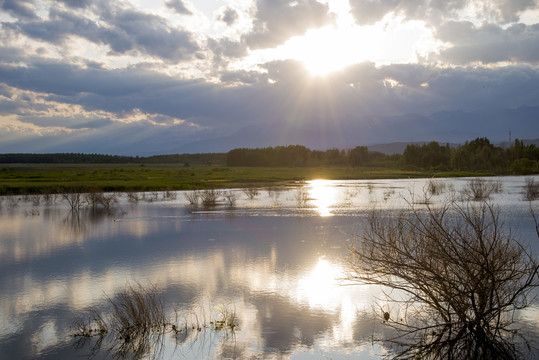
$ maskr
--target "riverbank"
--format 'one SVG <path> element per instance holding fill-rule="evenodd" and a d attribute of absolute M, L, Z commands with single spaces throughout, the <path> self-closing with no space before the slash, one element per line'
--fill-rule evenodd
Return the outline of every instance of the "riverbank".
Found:
<path fill-rule="evenodd" d="M 189 190 L 215 188 L 233 188 L 249 186 L 276 186 L 296 181 L 319 179 L 356 179 L 384 179 L 475 176 L 496 175 L 491 173 L 421 171 L 366 167 L 239 167 L 217 166 L 200 166 L 128 164 L 60 164 L 1 164 L 0 169 L 0 195 L 11 195 L 98 191 L 151 191 L 174 190 Z"/>

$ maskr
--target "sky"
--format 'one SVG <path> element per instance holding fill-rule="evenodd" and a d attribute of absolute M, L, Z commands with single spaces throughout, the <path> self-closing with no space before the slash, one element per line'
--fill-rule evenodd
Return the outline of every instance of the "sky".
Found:
<path fill-rule="evenodd" d="M 403 141 L 439 141 L 462 142 L 484 135 L 499 141 L 507 139 L 510 130 L 513 138 L 539 138 L 539 0 L 181 0 L 0 0 L 0 152 L 75 152 L 141 155 L 165 153 L 226 151 L 238 147 L 271 146 L 298 143 L 312 147 L 326 148 Z"/>

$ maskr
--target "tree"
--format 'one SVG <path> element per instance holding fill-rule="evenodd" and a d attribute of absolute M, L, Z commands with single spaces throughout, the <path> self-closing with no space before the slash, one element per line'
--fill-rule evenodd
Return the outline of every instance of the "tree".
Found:
<path fill-rule="evenodd" d="M 376 284 L 390 290 L 387 295 L 394 308 L 383 310 L 380 315 L 384 322 L 398 331 L 398 336 L 388 340 L 398 347 L 396 358 L 468 359 L 514 359 L 518 357 L 518 351 L 514 341 L 518 331 L 514 326 L 514 311 L 528 307 L 530 300 L 530 291 L 538 285 L 539 262 L 510 233 L 506 233 L 498 210 L 488 202 L 463 203 L 448 201 L 439 207 L 427 206 L 422 210 L 410 205 L 411 208 L 389 217 L 378 211 L 371 211 L 365 229 L 349 247 L 349 280 L 364 284 Z"/>
<path fill-rule="evenodd" d="M 355 166 L 364 166 L 368 162 L 369 154 L 368 148 L 365 146 L 358 146 L 349 151 L 349 161 L 350 165 Z"/>
<path fill-rule="evenodd" d="M 414 144 L 408 144 L 403 153 L 403 157 L 405 164 L 412 165 L 423 168 L 429 168 L 440 167 L 447 168 L 450 166 L 451 154 L 451 149 L 448 144 L 442 146 L 434 141 L 427 144 L 420 145 Z"/>

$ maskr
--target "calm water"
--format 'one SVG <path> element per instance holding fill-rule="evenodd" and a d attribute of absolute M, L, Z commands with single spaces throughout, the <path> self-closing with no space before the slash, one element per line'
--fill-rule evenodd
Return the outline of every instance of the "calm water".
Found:
<path fill-rule="evenodd" d="M 227 358 L 242 359 L 378 359 L 390 351 L 371 340 L 382 336 L 385 330 L 370 317 L 379 289 L 365 286 L 346 286 L 342 280 L 347 241 L 360 231 L 361 221 L 366 211 L 373 206 L 390 209 L 407 206 L 403 196 L 409 199 L 411 193 L 420 194 L 427 180 L 386 180 L 382 181 L 315 181 L 274 191 L 263 190 L 252 200 L 239 190 L 230 190 L 238 197 L 235 206 L 231 207 L 222 202 L 212 209 L 190 207 L 183 193 L 178 191 L 176 199 L 164 199 L 161 192 L 155 201 L 130 202 L 125 194 L 120 196 L 120 202 L 110 214 L 81 210 L 77 217 L 60 200 L 55 204 L 34 206 L 28 198 L 13 206 L 13 200 L 4 197 L 0 214 L 0 359 L 71 359 L 90 355 L 91 345 L 76 349 L 73 337 L 73 321 L 91 307 L 108 312 L 107 297 L 112 298 L 131 283 L 154 284 L 170 308 L 175 307 L 185 322 L 207 324 L 224 312 L 236 312 L 238 328 L 233 332 L 208 330 L 192 332 L 185 338 L 179 339 L 166 335 L 158 358 L 201 359 Z M 504 177 L 503 193 L 494 195 L 491 200 L 499 205 L 508 222 L 524 242 L 530 241 L 536 250 L 539 246 L 528 203 L 522 200 L 523 177 Z M 521 326 L 535 330 L 539 329 L 539 310 L 533 307 L 522 314 Z M 458 192 L 468 179 L 443 180 Z M 105 350 L 96 353 L 94 358 L 112 358 L 116 355 Z M 147 193 L 146 200 L 156 195 Z"/>

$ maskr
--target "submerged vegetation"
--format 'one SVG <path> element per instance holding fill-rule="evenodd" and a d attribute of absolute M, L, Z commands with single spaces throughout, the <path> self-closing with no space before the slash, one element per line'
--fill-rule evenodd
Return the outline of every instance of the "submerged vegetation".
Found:
<path fill-rule="evenodd" d="M 111 354 L 113 358 L 127 359 L 148 357 L 153 358 L 159 358 L 164 345 L 165 335 L 171 335 L 171 339 L 179 344 L 200 332 L 205 330 L 229 332 L 234 332 L 238 325 L 235 311 L 226 306 L 217 306 L 209 311 L 209 319 L 198 315 L 192 310 L 184 312 L 165 304 L 158 289 L 154 286 L 132 285 L 128 284 L 125 289 L 112 298 L 107 298 L 110 307 L 108 312 L 100 311 L 94 308 L 89 309 L 85 315 L 75 320 L 73 324 L 73 336 L 76 340 L 75 345 L 78 349 L 91 349 L 91 356 L 100 351 L 105 351 Z"/>
<path fill-rule="evenodd" d="M 413 359 L 518 359 L 521 355 L 517 343 L 522 340 L 527 345 L 516 324 L 516 312 L 533 304 L 532 290 L 539 285 L 539 263 L 529 248 L 520 243 L 505 227 L 496 207 L 484 200 L 487 194 L 481 193 L 482 200 L 462 203 L 450 199 L 439 207 L 426 204 L 423 208 L 411 203 L 408 209 L 389 214 L 374 210 L 369 215 L 362 233 L 349 244 L 349 280 L 362 284 L 376 284 L 387 290 L 379 312 L 380 320 L 396 331 L 396 336 L 386 340 L 396 348 L 396 358 Z M 481 183 L 480 187 L 489 186 Z"/>

